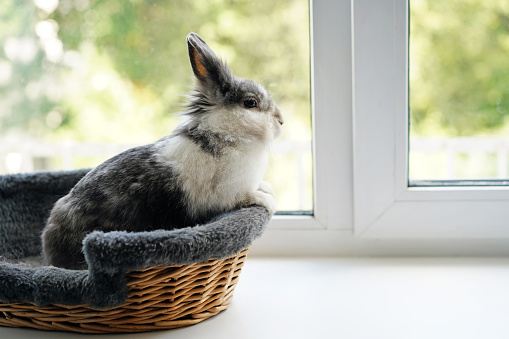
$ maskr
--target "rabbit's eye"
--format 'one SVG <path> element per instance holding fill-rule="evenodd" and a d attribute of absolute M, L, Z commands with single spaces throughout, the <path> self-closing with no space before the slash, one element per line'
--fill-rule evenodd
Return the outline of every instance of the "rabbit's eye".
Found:
<path fill-rule="evenodd" d="M 248 98 L 243 101 L 245 108 L 254 108 L 258 106 L 256 99 L 252 98 Z"/>

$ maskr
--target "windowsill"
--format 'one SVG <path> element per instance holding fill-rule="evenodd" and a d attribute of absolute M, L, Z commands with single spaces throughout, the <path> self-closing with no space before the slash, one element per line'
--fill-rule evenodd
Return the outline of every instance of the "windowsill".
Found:
<path fill-rule="evenodd" d="M 220 338 L 224 339 L 275 338 L 343 338 L 347 339 L 422 338 L 506 338 L 509 331 L 506 314 L 509 297 L 507 290 L 509 283 L 509 258 L 462 258 L 389 258 L 385 259 L 371 258 L 360 259 L 340 258 L 251 258 L 247 261 L 229 309 L 215 317 L 193 326 L 180 329 L 129 335 L 129 338 Z M 5 339 L 34 337 L 43 338 L 83 338 L 88 336 L 75 334 L 0 327 L 0 337 Z M 110 338 L 125 338 L 125 334 L 106 336 Z"/>

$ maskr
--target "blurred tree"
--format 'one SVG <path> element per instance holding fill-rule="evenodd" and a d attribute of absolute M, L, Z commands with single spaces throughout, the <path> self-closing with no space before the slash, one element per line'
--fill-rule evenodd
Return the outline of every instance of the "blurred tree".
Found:
<path fill-rule="evenodd" d="M 296 134 L 309 127 L 309 29 L 307 1 L 280 1 L 214 0 L 176 1 L 62 0 L 58 1 L 4 0 L 0 5 L 0 116 L 0 133 L 18 131 L 38 138 L 116 141 L 148 141 L 167 133 L 177 123 L 167 115 L 180 110 L 180 94 L 186 91 L 191 79 L 185 42 L 185 35 L 192 30 L 201 35 L 226 59 L 238 75 L 260 81 L 273 92 L 289 117 L 294 116 L 301 127 Z M 474 135 L 508 129 L 509 87 L 509 2 L 505 0 L 476 1 L 472 0 L 430 1 L 412 0 L 410 27 L 410 95 L 412 132 L 416 135 Z"/>
<path fill-rule="evenodd" d="M 0 4 L 0 117 L 0 138 L 12 135 L 23 140 L 30 137 L 36 140 L 55 141 L 73 140 L 93 142 L 148 143 L 170 133 L 178 125 L 177 117 L 170 115 L 182 109 L 182 95 L 188 91 L 192 78 L 185 37 L 192 31 L 202 36 L 220 56 L 227 60 L 236 75 L 258 81 L 267 87 L 284 113 L 289 127 L 285 129 L 282 139 L 310 142 L 311 136 L 309 17 L 309 4 L 307 0 L 196 0 L 190 1 L 138 0 L 3 0 Z M 305 157 L 304 181 L 308 188 L 304 206 L 299 205 L 298 158 L 287 156 L 268 168 L 268 175 L 278 193 L 280 209 L 312 209 L 311 180 L 312 176 L 311 157 Z M 76 166 L 95 166 L 101 159 L 89 158 L 75 162 Z"/>
<path fill-rule="evenodd" d="M 180 110 L 181 98 L 191 80 L 185 37 L 191 31 L 198 33 L 227 61 L 237 75 L 259 81 L 272 92 L 287 114 L 294 117 L 296 126 L 301 125 L 309 131 L 310 120 L 309 23 L 307 1 L 279 1 L 215 0 L 175 1 L 153 0 L 148 1 L 90 0 L 31 1 L 5 0 L 0 5 L 0 42 L 4 48 L 0 53 L 0 83 L 2 78 L 2 62 L 12 69 L 10 78 L 0 85 L 0 119 L 2 131 L 17 129 L 38 138 L 102 141 L 123 141 L 148 142 L 169 133 L 176 126 L 176 121 L 167 115 Z M 8 54 L 7 44 L 14 39 L 29 41 L 36 54 L 29 60 L 20 61 Z M 59 7 L 50 8 L 53 2 Z M 309 133 L 303 139 L 310 139 Z"/>
<path fill-rule="evenodd" d="M 451 136 L 468 136 L 499 132 L 508 124 L 509 104 L 509 2 L 505 0 L 478 1 L 474 0 L 453 0 L 449 1 L 431 0 L 411 0 L 410 5 L 410 86 L 411 128 L 413 135 L 422 136 L 446 135 Z"/>
<path fill-rule="evenodd" d="M 36 135 L 44 118 L 44 114 L 53 105 L 47 97 L 39 95 L 41 89 L 35 86 L 35 82 L 42 78 L 44 74 L 43 56 L 37 44 L 37 37 L 34 30 L 34 19 L 36 15 L 36 8 L 28 1 L 20 1 L 8 0 L 0 3 L 0 39 L 3 48 L 0 57 L 0 119 L 2 130 L 13 128 L 29 129 Z M 24 8 L 21 12 L 17 6 Z"/>

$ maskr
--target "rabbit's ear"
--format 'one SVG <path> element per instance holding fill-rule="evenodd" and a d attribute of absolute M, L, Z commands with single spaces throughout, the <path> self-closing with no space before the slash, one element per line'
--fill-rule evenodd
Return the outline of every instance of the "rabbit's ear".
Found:
<path fill-rule="evenodd" d="M 228 91 L 233 80 L 233 76 L 231 71 L 216 55 L 205 42 L 204 40 L 194 33 L 190 33 L 187 37 L 188 48 L 190 60 L 194 74 L 201 83 L 206 86 L 217 85 L 223 94 Z"/>

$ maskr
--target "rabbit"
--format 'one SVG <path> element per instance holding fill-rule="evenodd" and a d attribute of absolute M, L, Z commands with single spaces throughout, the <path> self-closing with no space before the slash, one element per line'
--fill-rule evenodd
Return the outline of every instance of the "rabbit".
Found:
<path fill-rule="evenodd" d="M 196 33 L 190 33 L 187 37 L 188 50 L 191 66 L 195 77 L 194 92 L 187 97 L 189 101 L 183 114 L 188 118 L 169 135 L 151 144 L 130 149 L 111 158 L 93 169 L 76 184 L 69 193 L 55 203 L 41 235 L 44 261 L 48 265 L 71 269 L 85 269 L 87 265 L 82 250 L 82 242 L 86 235 L 94 230 L 109 231 L 144 231 L 181 228 L 205 223 L 221 213 L 252 205 L 262 205 L 273 215 L 277 209 L 271 184 L 261 180 L 266 170 L 271 143 L 281 134 L 284 121 L 283 115 L 265 88 L 256 82 L 236 77 L 228 67 Z"/>

